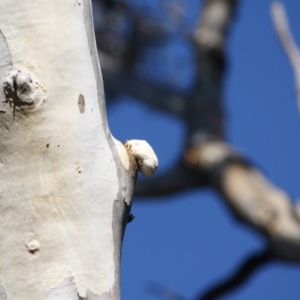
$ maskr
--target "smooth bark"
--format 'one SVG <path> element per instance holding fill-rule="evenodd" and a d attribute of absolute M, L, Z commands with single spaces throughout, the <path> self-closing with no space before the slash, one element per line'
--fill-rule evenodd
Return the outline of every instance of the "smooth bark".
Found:
<path fill-rule="evenodd" d="M 15 1 L 1 0 L 0 5 L 0 77 L 1 81 L 0 96 L 0 210 L 1 214 L 0 223 L 0 299 L 16 300 L 37 299 L 57 300 L 80 299 L 120 299 L 119 282 L 120 254 L 123 235 L 129 214 L 136 172 L 135 160 L 120 143 L 111 136 L 106 118 L 103 87 L 95 43 L 90 1 L 82 0 L 47 1 L 21 0 Z"/>

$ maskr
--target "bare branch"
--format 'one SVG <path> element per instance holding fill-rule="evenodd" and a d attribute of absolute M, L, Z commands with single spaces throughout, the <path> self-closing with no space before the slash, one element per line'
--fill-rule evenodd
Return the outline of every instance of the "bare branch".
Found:
<path fill-rule="evenodd" d="M 271 6 L 271 13 L 276 31 L 283 48 L 284 49 L 289 60 L 294 73 L 296 84 L 297 102 L 298 108 L 300 111 L 300 52 L 292 35 L 291 31 L 289 27 L 288 19 L 283 4 L 279 1 L 274 1 Z"/>
<path fill-rule="evenodd" d="M 214 300 L 220 297 L 224 296 L 235 289 L 240 287 L 243 284 L 256 272 L 272 260 L 273 256 L 272 257 L 272 252 L 268 249 L 251 255 L 238 267 L 236 272 L 224 280 L 218 283 L 197 298 L 199 300 Z"/>
<path fill-rule="evenodd" d="M 239 0 L 205 0 L 202 12 L 199 16 L 198 26 L 195 31 L 194 36 L 195 47 L 197 54 L 197 77 L 195 83 L 195 89 L 194 94 L 190 97 L 187 120 L 189 132 L 189 140 L 193 139 L 195 134 L 198 135 L 198 132 L 203 132 L 214 136 L 220 139 L 224 136 L 222 98 L 224 73 L 226 64 L 225 57 L 226 45 L 229 29 L 232 22 Z"/>
<path fill-rule="evenodd" d="M 135 195 L 139 197 L 156 197 L 169 195 L 193 188 L 210 187 L 219 193 L 235 217 L 265 237 L 271 249 L 254 255 L 247 259 L 237 273 L 228 281 L 223 283 L 213 290 L 208 292 L 200 299 L 213 299 L 214 295 L 220 295 L 240 285 L 251 275 L 271 259 L 271 251 L 273 258 L 289 261 L 300 262 L 300 224 L 299 217 L 287 194 L 269 182 L 259 169 L 248 162 L 242 154 L 233 149 L 223 141 L 224 137 L 223 106 L 222 100 L 224 75 L 226 68 L 226 47 L 229 29 L 234 17 L 239 0 L 205 0 L 203 9 L 194 36 L 195 49 L 197 53 L 197 76 L 194 87 L 189 95 L 182 95 L 164 88 L 156 87 L 140 78 L 133 72 L 133 68 L 123 68 L 122 64 L 108 67 L 103 69 L 105 86 L 115 94 L 126 93 L 156 108 L 185 119 L 188 130 L 186 143 L 182 157 L 174 168 L 161 175 L 146 181 L 139 181 L 136 187 Z M 290 34 L 282 5 L 277 2 L 272 5 L 273 16 L 276 28 L 294 69 L 297 85 L 300 109 L 300 54 Z"/>
<path fill-rule="evenodd" d="M 137 182 L 135 189 L 135 197 L 144 197 L 139 200 L 145 201 L 149 197 L 156 197 L 151 200 L 157 200 L 161 201 L 160 197 L 173 194 L 187 190 L 191 188 L 199 186 L 201 183 L 201 176 L 197 177 L 192 175 L 181 163 L 179 165 L 163 174 L 155 177 L 149 180 L 141 180 Z"/>
<path fill-rule="evenodd" d="M 134 72 L 128 71 L 120 71 L 114 72 L 112 64 L 107 68 L 102 67 L 103 79 L 105 83 L 105 90 L 110 94 L 116 95 L 119 94 L 125 94 L 132 97 L 138 101 L 142 101 L 151 107 L 174 115 L 183 118 L 186 114 L 187 106 L 185 96 L 167 89 L 158 86 L 137 76 Z M 100 60 L 102 63 L 101 57 Z"/>
<path fill-rule="evenodd" d="M 235 216 L 241 221 L 247 224 L 260 233 L 266 236 L 276 257 L 290 262 L 290 260 L 300 262 L 300 225 L 299 218 L 288 194 L 271 184 L 260 171 L 241 156 L 237 151 L 233 150 L 227 144 L 220 142 L 213 141 L 207 142 L 197 147 L 192 147 L 186 151 L 185 162 L 190 168 L 197 169 L 208 176 L 206 180 L 211 187 L 218 191 Z"/>
<path fill-rule="evenodd" d="M 195 40 L 199 48 L 203 49 L 204 48 L 208 50 L 214 49 L 220 51 L 224 51 L 226 45 L 228 34 L 229 29 L 232 22 L 235 11 L 238 4 L 240 0 L 205 0 L 202 14 L 200 16 L 197 29 L 195 33 Z"/>
<path fill-rule="evenodd" d="M 184 156 L 184 164 L 181 166 L 149 182 L 142 182 L 137 188 L 136 195 L 160 196 L 182 191 L 194 187 L 210 186 L 221 194 L 222 198 L 235 216 L 242 222 L 248 225 L 256 231 L 266 237 L 275 256 L 285 261 L 291 261 L 300 262 L 300 220 L 295 208 L 292 204 L 288 194 L 271 184 L 259 170 L 253 166 L 235 150 L 231 149 L 229 145 L 219 141 L 208 141 L 196 147 L 188 147 Z"/>

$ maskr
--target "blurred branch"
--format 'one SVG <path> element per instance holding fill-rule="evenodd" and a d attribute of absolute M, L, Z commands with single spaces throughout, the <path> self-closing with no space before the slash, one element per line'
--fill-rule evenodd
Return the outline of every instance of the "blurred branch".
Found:
<path fill-rule="evenodd" d="M 185 190 L 189 187 L 199 187 L 208 186 L 219 192 L 225 202 L 237 219 L 251 227 L 256 231 L 265 236 L 276 258 L 286 261 L 300 262 L 300 220 L 296 209 L 291 202 L 288 194 L 271 184 L 260 171 L 249 163 L 244 157 L 234 150 L 228 145 L 220 141 L 211 141 L 200 144 L 198 147 L 189 147 L 184 156 L 185 166 L 181 169 L 173 170 L 166 174 L 151 181 L 148 188 L 146 183 L 137 186 L 138 195 L 147 197 L 152 196 L 164 195 Z"/>
<path fill-rule="evenodd" d="M 271 6 L 271 13 L 276 31 L 282 46 L 285 51 L 287 56 L 289 60 L 294 73 L 296 84 L 297 98 L 297 103 L 299 111 L 300 109 L 300 52 L 292 35 L 291 31 L 289 27 L 288 19 L 283 4 L 279 1 L 274 1 Z"/>
<path fill-rule="evenodd" d="M 214 300 L 220 297 L 224 296 L 235 289 L 238 288 L 256 272 L 272 260 L 273 256 L 272 257 L 272 252 L 268 249 L 251 255 L 238 267 L 236 272 L 224 280 L 214 286 L 196 298 L 199 300 Z"/>
<path fill-rule="evenodd" d="M 113 94 L 115 96 L 119 94 L 125 94 L 129 95 L 138 101 L 141 101 L 151 107 L 164 112 L 170 113 L 176 116 L 183 118 L 186 113 L 187 107 L 184 95 L 179 94 L 165 88 L 160 87 L 148 81 L 144 80 L 137 76 L 134 72 L 128 71 L 119 71 L 115 72 L 112 67 L 108 68 L 102 67 L 102 73 L 105 84 L 105 88 L 108 92 Z M 100 56 L 100 61 L 103 62 L 102 55 Z"/>
<path fill-rule="evenodd" d="M 202 12 L 199 16 L 198 26 L 195 34 L 195 38 L 201 48 L 204 47 L 208 49 L 218 49 L 223 50 L 226 45 L 229 29 L 231 25 L 237 5 L 239 4 L 239 0 L 204 0 L 203 8 Z"/>
<path fill-rule="evenodd" d="M 161 175 L 146 181 L 139 181 L 136 186 L 135 194 L 143 200 L 148 197 L 156 197 L 168 195 L 194 188 L 210 187 L 219 193 L 233 214 L 238 220 L 251 227 L 265 237 L 270 248 L 264 252 L 250 257 L 232 278 L 206 294 L 205 299 L 213 299 L 211 295 L 231 290 L 241 284 L 261 266 L 272 258 L 287 261 L 300 262 L 300 223 L 299 216 L 288 195 L 283 191 L 271 184 L 257 167 L 253 166 L 243 155 L 224 142 L 224 133 L 223 84 L 226 68 L 226 48 L 229 30 L 234 18 L 239 0 L 204 0 L 204 4 L 198 21 L 193 40 L 197 57 L 197 75 L 194 82 L 194 86 L 188 95 L 179 94 L 165 87 L 159 87 L 140 78 L 134 71 L 134 66 L 137 62 L 137 55 L 143 50 L 143 46 L 140 42 L 142 34 L 153 42 L 157 41 L 157 35 L 147 35 L 147 30 L 139 30 L 143 18 L 137 18 L 131 13 L 133 27 L 132 36 L 125 40 L 124 54 L 117 57 L 106 51 L 104 43 L 98 43 L 105 87 L 115 95 L 125 93 L 158 109 L 183 118 L 187 127 L 187 136 L 182 157 L 172 169 Z M 296 75 L 298 91 L 300 88 L 300 67 L 299 52 L 290 34 L 282 6 L 276 2 L 273 6 L 274 22 L 281 40 L 289 56 Z M 100 32 L 97 38 L 102 39 L 104 35 Z M 156 31 L 164 29 L 158 26 Z M 135 51 L 127 51 L 133 47 Z"/>
<path fill-rule="evenodd" d="M 164 26 L 157 22 L 153 22 L 149 16 L 133 14 L 131 7 L 124 2 L 110 0 L 108 6 L 106 2 L 94 0 L 94 2 L 104 10 L 110 8 L 109 13 L 105 13 L 106 22 L 102 22 L 103 27 L 96 29 L 96 35 L 98 50 L 107 99 L 109 101 L 121 94 L 125 94 L 156 109 L 184 118 L 186 114 L 186 95 L 177 92 L 165 86 L 160 86 L 142 78 L 134 71 L 134 67 L 146 46 L 152 43 L 159 43 L 167 34 Z M 115 32 L 113 25 L 126 19 L 129 27 L 127 34 L 121 35 Z M 115 51 L 116 47 L 119 51 Z"/>
<path fill-rule="evenodd" d="M 171 194 L 193 187 L 209 186 L 220 193 L 227 205 L 238 219 L 251 227 L 266 237 L 275 256 L 287 261 L 300 261 L 300 224 L 299 219 L 287 193 L 272 185 L 258 169 L 250 164 L 242 155 L 223 142 L 222 101 L 222 81 L 224 74 L 225 47 L 229 25 L 232 20 L 238 1 L 230 0 L 206 0 L 195 36 L 195 41 L 198 51 L 198 73 L 197 84 L 189 104 L 186 122 L 188 127 L 188 134 L 186 146 L 181 164 L 176 168 L 153 180 L 137 184 L 137 195 L 146 197 Z"/>
<path fill-rule="evenodd" d="M 187 119 L 189 133 L 188 142 L 194 144 L 195 135 L 197 136 L 201 133 L 214 136 L 222 140 L 224 134 L 223 121 L 223 108 L 222 106 L 223 82 L 226 63 L 225 58 L 226 44 L 228 37 L 229 28 L 232 23 L 239 1 L 235 0 L 205 0 L 202 12 L 199 16 L 198 25 L 194 34 L 194 41 L 197 54 L 197 76 L 195 84 L 195 91 L 189 102 L 189 111 Z"/>
<path fill-rule="evenodd" d="M 152 283 L 149 287 L 149 293 L 153 295 L 154 296 L 158 296 L 162 299 L 167 300 L 185 300 L 180 294 L 172 289 L 171 289 L 160 284 L 154 283 Z"/>
<path fill-rule="evenodd" d="M 187 190 L 191 188 L 196 187 L 202 184 L 201 176 L 195 176 L 181 164 L 177 164 L 174 168 L 169 170 L 165 173 L 161 175 L 156 176 L 152 179 L 146 180 L 139 180 L 136 185 L 135 190 L 135 197 L 144 197 L 139 200 L 147 200 L 148 197 L 156 197 L 150 200 L 157 200 L 161 201 L 160 197 L 170 195 Z"/>
<path fill-rule="evenodd" d="M 229 25 L 232 20 L 238 1 L 230 0 L 206 0 L 195 36 L 195 41 L 198 51 L 198 73 L 197 84 L 189 104 L 186 122 L 188 127 L 188 134 L 186 146 L 183 157 L 183 161 L 177 171 L 171 170 L 162 176 L 152 180 L 147 183 L 137 183 L 137 194 L 141 196 L 152 196 L 165 195 L 185 190 L 196 185 L 200 187 L 209 186 L 219 192 L 229 208 L 239 220 L 249 225 L 267 238 L 275 255 L 283 260 L 300 261 L 300 223 L 294 208 L 287 194 L 271 184 L 259 170 L 253 166 L 239 153 L 223 142 L 222 101 L 222 82 L 224 74 L 225 47 Z"/>

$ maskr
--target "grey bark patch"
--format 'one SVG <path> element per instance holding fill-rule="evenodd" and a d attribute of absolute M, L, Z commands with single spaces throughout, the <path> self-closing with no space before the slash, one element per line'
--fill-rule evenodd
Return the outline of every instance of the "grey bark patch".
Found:
<path fill-rule="evenodd" d="M 1 57 L 0 66 L 2 70 L 5 68 L 10 68 L 12 65 L 12 58 L 11 53 L 8 46 L 6 39 L 1 30 L 0 31 L 0 41 Z"/>
<path fill-rule="evenodd" d="M 106 135 L 106 137 L 110 137 L 110 132 L 107 124 L 107 120 L 105 102 L 103 82 L 101 72 L 100 66 L 98 58 L 96 43 L 95 38 L 93 19 L 91 1 L 83 1 L 83 14 L 84 22 L 90 53 L 92 64 L 97 85 L 97 93 L 98 97 L 103 128 Z"/>
<path fill-rule="evenodd" d="M 8 46 L 6 39 L 1 30 L 0 31 L 0 50 L 1 54 L 0 61 L 0 78 L 1 80 L 3 76 L 12 66 L 12 58 L 11 53 Z M 3 104 L 4 99 L 5 101 L 5 96 L 4 91 L 3 89 L 0 89 L 0 112 L 5 112 Z"/>
<path fill-rule="evenodd" d="M 2 284 L 0 282 L 0 300 L 7 300 L 7 297 L 6 292 Z"/>
<path fill-rule="evenodd" d="M 111 300 L 113 299 L 111 294 L 107 293 L 103 293 L 101 296 L 93 293 L 93 292 L 89 290 L 87 290 L 86 294 L 88 295 L 85 297 L 80 296 L 73 276 L 70 271 L 68 272 L 65 277 L 63 281 L 56 287 L 51 289 L 47 294 L 46 296 L 46 300 Z M 0 287 L 0 297 L 1 297 L 1 285 Z M 6 298 L 1 298 L 0 299 L 1 300 L 6 300 Z"/>
<path fill-rule="evenodd" d="M 84 113 L 85 111 L 85 99 L 83 95 L 81 93 L 78 98 L 78 105 L 80 113 Z"/>
<path fill-rule="evenodd" d="M 76 300 L 80 299 L 78 295 L 78 293 L 76 285 L 74 281 L 74 278 L 70 272 L 69 271 L 66 275 L 66 276 L 62 282 L 56 287 L 51 289 L 47 294 L 46 296 L 46 300 Z"/>
<path fill-rule="evenodd" d="M 87 298 L 85 299 L 90 300 L 111 300 L 112 298 L 111 294 L 105 293 L 101 295 L 102 296 L 98 295 L 95 294 L 89 290 L 87 292 Z"/>

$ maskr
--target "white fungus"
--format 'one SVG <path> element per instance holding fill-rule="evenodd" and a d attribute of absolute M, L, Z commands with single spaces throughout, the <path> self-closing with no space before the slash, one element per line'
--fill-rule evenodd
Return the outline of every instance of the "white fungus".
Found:
<path fill-rule="evenodd" d="M 156 155 L 153 149 L 148 143 L 147 141 L 143 140 L 128 140 L 130 141 L 126 141 L 125 146 L 128 150 L 129 149 L 137 161 L 138 169 L 143 175 L 148 176 L 152 176 L 157 168 L 158 166 L 158 160 Z"/>

